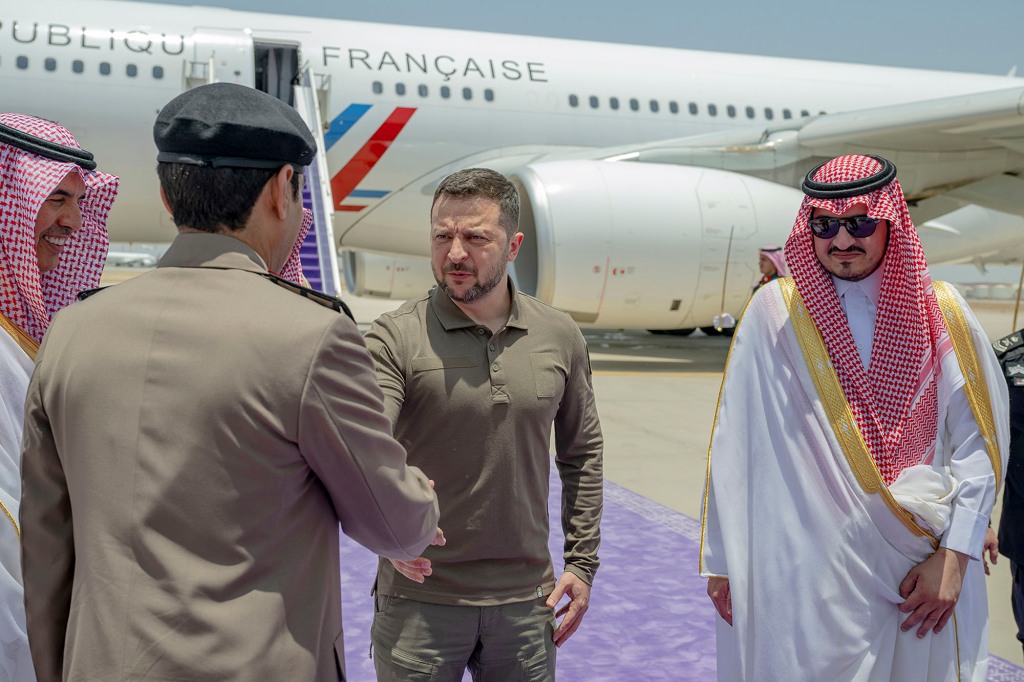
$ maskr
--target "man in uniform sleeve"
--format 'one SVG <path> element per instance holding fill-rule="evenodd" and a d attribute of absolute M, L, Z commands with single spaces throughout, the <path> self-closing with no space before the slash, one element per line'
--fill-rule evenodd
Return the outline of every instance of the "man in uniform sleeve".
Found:
<path fill-rule="evenodd" d="M 20 551 L 19 507 L 21 486 L 20 461 L 25 399 L 38 347 L 54 313 L 74 301 L 78 292 L 98 286 L 108 247 L 106 221 L 118 188 L 118 178 L 98 171 L 91 152 L 84 151 L 68 130 L 47 120 L 5 112 L 0 115 L 0 679 L 12 682 L 35 681 L 26 629 Z"/>
<path fill-rule="evenodd" d="M 519 197 L 515 186 L 497 171 L 469 168 L 446 177 L 435 191 L 431 212 L 430 242 L 436 289 L 375 321 L 366 342 L 377 363 L 388 415 L 411 460 L 436 481 L 449 545 L 432 548 L 415 562 L 381 559 L 376 587 L 376 611 L 372 634 L 378 680 L 403 680 L 427 672 L 437 680 L 461 680 L 467 666 L 476 680 L 553 680 L 556 650 L 577 630 L 588 607 L 591 585 L 598 566 L 599 524 L 602 507 L 602 441 L 584 338 L 570 316 L 516 290 L 506 270 L 517 254 L 524 235 L 518 231 Z M 556 465 L 561 479 L 565 569 L 556 582 L 548 547 L 548 498 L 552 425 Z M 569 600 L 556 614 L 553 609 L 563 596 Z"/>
<path fill-rule="evenodd" d="M 29 641 L 39 680 L 344 680 L 338 528 L 373 551 L 397 559 L 413 559 L 438 536 L 436 500 L 425 475 L 406 465 L 405 451 L 392 437 L 370 358 L 354 323 L 331 304 L 267 274 L 281 271 L 308 216 L 301 206 L 301 170 L 315 158 L 315 140 L 295 110 L 262 92 L 222 82 L 190 90 L 165 105 L 154 126 L 161 194 L 180 232 L 154 270 L 93 295 L 56 316 L 43 345 L 26 403 L 22 519 Z"/>
<path fill-rule="evenodd" d="M 879 157 L 850 154 L 814 167 L 803 182 L 805 197 L 784 250 L 792 277 L 777 279 L 758 290 L 746 310 L 731 349 L 710 447 L 700 565 L 718 614 L 718 674 L 720 680 L 888 680 L 913 681 L 984 680 L 987 662 L 988 620 L 982 554 L 988 519 L 1003 477 L 1008 441 L 1006 388 L 988 340 L 973 314 L 952 287 L 932 280 L 892 163 Z"/>
<path fill-rule="evenodd" d="M 1017 627 L 1017 638 L 1024 646 L 1024 331 L 1018 331 L 1001 339 L 993 345 L 1001 363 L 1010 396 L 1010 452 L 1003 495 L 1003 504 L 998 533 L 998 551 L 1009 559 L 1012 580 L 1011 589 L 1011 604 Z M 991 556 L 995 562 L 995 551 Z"/>

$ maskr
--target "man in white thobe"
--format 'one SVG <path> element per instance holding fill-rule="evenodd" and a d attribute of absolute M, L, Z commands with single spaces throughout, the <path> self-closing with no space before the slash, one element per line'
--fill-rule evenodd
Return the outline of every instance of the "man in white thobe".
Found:
<path fill-rule="evenodd" d="M 836 158 L 813 169 L 802 183 L 806 195 L 784 250 L 792 276 L 771 282 L 754 295 L 732 344 L 711 442 L 704 506 L 700 569 L 717 612 L 719 680 L 939 681 L 984 679 L 987 667 L 987 609 L 982 562 L 983 537 L 1005 466 L 1008 441 L 1008 399 L 998 363 L 975 317 L 952 287 L 932 281 L 892 163 L 879 157 L 854 155 Z"/>
<path fill-rule="evenodd" d="M 0 679 L 21 682 L 35 681 L 26 632 L 20 553 L 19 503 L 21 494 L 20 458 L 25 399 L 37 349 L 54 313 L 74 301 L 77 293 L 98 286 L 108 247 L 106 220 L 118 189 L 118 178 L 94 170 L 96 165 L 90 153 L 83 151 L 73 136 L 61 126 L 29 116 L 5 113 L 0 114 L 0 531 Z"/>

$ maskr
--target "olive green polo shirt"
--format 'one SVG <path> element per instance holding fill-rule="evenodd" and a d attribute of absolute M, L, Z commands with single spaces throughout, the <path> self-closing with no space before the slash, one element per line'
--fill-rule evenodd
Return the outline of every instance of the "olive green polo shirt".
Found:
<path fill-rule="evenodd" d="M 439 287 L 379 318 L 365 337 L 385 396 L 385 411 L 394 426 L 395 437 L 407 448 L 409 462 L 434 480 L 441 511 L 439 524 L 448 540 L 444 547 L 428 547 L 424 554 L 432 563 L 432 574 L 420 585 L 397 573 L 387 560 L 380 561 L 377 589 L 384 594 L 434 603 L 484 606 L 536 599 L 553 591 L 555 576 L 548 548 L 548 503 L 552 425 L 556 465 L 561 479 L 565 568 L 590 584 L 598 567 L 599 524 L 602 511 L 602 440 L 585 341 L 575 322 L 566 314 L 516 290 L 509 279 L 512 305 L 506 326 L 493 335 L 466 316 Z"/>

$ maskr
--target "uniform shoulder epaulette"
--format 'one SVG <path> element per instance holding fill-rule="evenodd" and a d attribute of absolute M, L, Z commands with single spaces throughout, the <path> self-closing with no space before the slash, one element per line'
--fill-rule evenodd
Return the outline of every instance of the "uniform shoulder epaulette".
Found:
<path fill-rule="evenodd" d="M 994 342 L 992 346 L 1000 360 L 1010 352 L 1024 347 L 1024 331 L 1016 331 Z"/>
<path fill-rule="evenodd" d="M 262 277 L 288 290 L 323 306 L 344 314 L 354 321 L 354 317 L 348 306 L 339 298 L 311 288 L 303 287 L 295 283 L 270 273 L 257 273 Z"/>
<path fill-rule="evenodd" d="M 97 293 L 107 288 L 110 285 L 83 291 L 78 293 L 77 297 L 79 301 L 83 301 Z"/>

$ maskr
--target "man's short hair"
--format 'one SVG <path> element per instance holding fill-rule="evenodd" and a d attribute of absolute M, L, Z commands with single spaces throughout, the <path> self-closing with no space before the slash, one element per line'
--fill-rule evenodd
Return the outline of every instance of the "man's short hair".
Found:
<path fill-rule="evenodd" d="M 499 206 L 499 221 L 509 239 L 518 231 L 519 225 L 520 203 L 519 193 L 514 184 L 501 174 L 493 170 L 484 168 L 471 168 L 458 171 L 447 176 L 439 185 L 434 194 L 430 211 L 442 195 L 460 199 L 484 198 L 497 202 Z"/>
<path fill-rule="evenodd" d="M 158 162 L 157 173 L 175 224 L 179 227 L 186 227 L 207 232 L 216 232 L 222 229 L 234 231 L 244 228 L 261 193 L 268 182 L 278 173 L 280 169 L 245 168 L 222 167 L 217 168 L 180 163 Z M 292 176 L 293 197 L 298 198 L 298 173 Z"/>

